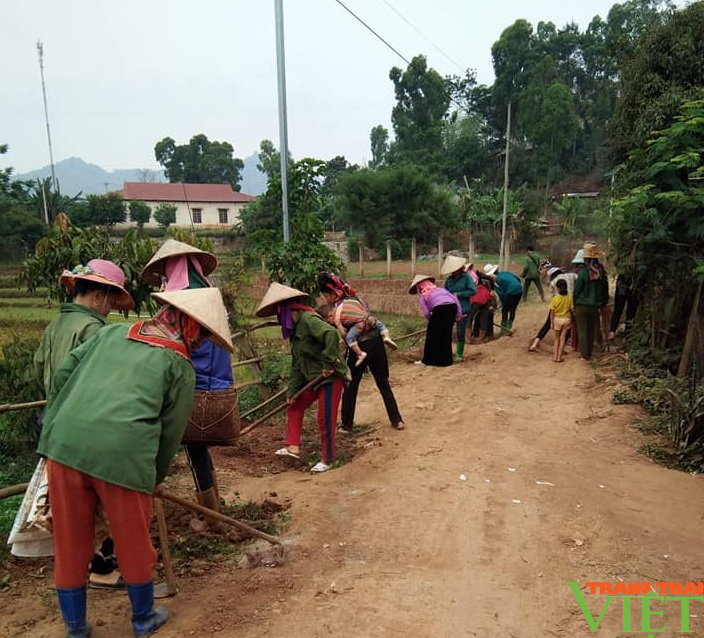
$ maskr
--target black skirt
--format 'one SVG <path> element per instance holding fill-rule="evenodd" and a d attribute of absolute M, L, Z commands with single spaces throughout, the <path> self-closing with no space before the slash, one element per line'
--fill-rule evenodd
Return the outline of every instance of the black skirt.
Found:
<path fill-rule="evenodd" d="M 457 307 L 455 303 L 438 305 L 433 309 L 428 321 L 422 363 L 429 366 L 443 367 L 452 365 L 453 361 L 452 341 L 453 329 L 457 314 Z"/>

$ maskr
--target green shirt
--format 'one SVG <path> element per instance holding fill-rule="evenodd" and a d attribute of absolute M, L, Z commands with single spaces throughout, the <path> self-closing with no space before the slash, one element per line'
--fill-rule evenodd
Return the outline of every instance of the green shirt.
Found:
<path fill-rule="evenodd" d="M 340 339 L 337 329 L 323 320 L 320 316 L 314 313 L 303 311 L 294 312 L 294 329 L 290 338 L 292 358 L 288 388 L 288 398 L 292 396 L 308 383 L 320 375 L 324 369 L 334 370 L 334 376 L 344 378 L 347 372 L 347 366 L 340 352 Z"/>
<path fill-rule="evenodd" d="M 82 305 L 74 303 L 62 303 L 57 317 L 50 322 L 42 337 L 41 343 L 33 358 L 36 377 L 43 383 L 45 390 L 45 395 L 48 396 L 54 372 L 63 361 L 70 351 L 90 338 L 101 328 L 106 325 L 106 318 L 94 311 Z"/>
<path fill-rule="evenodd" d="M 529 251 L 525 259 L 524 266 L 521 276 L 522 278 L 532 280 L 540 278 L 539 267 L 541 258 L 539 254 L 533 251 Z"/>
<path fill-rule="evenodd" d="M 599 279 L 591 280 L 589 277 L 589 269 L 586 267 L 579 272 L 575 281 L 573 292 L 573 301 L 575 306 L 581 306 L 602 307 L 606 305 L 609 299 L 608 288 L 608 280 L 605 272 L 602 268 L 602 274 Z"/>
<path fill-rule="evenodd" d="M 470 299 L 476 292 L 476 286 L 471 276 L 466 272 L 462 272 L 459 276 L 449 275 L 445 281 L 444 286 L 447 290 L 455 295 L 459 299 L 463 314 L 469 314 L 471 310 L 471 303 Z"/>
<path fill-rule="evenodd" d="M 150 494 L 165 477 L 178 448 L 192 408 L 195 376 L 191 363 L 171 350 L 126 339 L 127 324 L 114 324 L 101 330 L 91 339 L 72 351 L 55 373 L 38 448 L 39 454 L 89 475 L 129 489 Z"/>

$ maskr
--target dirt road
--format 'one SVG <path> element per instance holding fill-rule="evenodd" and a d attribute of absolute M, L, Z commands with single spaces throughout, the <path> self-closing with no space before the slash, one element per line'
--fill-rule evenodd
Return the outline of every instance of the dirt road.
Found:
<path fill-rule="evenodd" d="M 236 569 L 226 562 L 179 579 L 180 594 L 166 602 L 173 617 L 159 633 L 162 638 L 213 635 L 242 638 L 266 637 L 469 637 L 524 638 L 634 635 L 642 629 L 641 601 L 633 601 L 632 633 L 624 632 L 621 600 L 614 600 L 605 612 L 598 630 L 592 633 L 566 581 L 696 581 L 704 579 L 701 555 L 702 478 L 661 468 L 636 451 L 645 438 L 630 427 L 636 408 L 611 405 L 612 384 L 596 380 L 594 368 L 570 353 L 563 364 L 552 364 L 548 345 L 536 354 L 525 352 L 530 338 L 542 321 L 547 307 L 534 301 L 519 308 L 515 336 L 468 348 L 470 359 L 446 369 L 425 368 L 398 356 L 392 364 L 392 383 L 408 427 L 403 433 L 392 430 L 386 422 L 380 397 L 366 378 L 360 395 L 357 422 L 376 429 L 358 440 L 358 454 L 345 466 L 317 477 L 293 469 L 272 475 L 270 468 L 283 462 L 264 455 L 258 476 L 240 474 L 235 458 L 221 479 L 225 495 L 259 499 L 270 493 L 291 501 L 291 525 L 283 535 L 289 547 L 285 564 L 276 568 Z M 33 589 L 0 594 L 2 636 L 42 637 L 63 635 L 48 578 Z M 90 592 L 89 612 L 96 638 L 130 636 L 127 598 L 121 593 Z M 652 611 L 665 610 L 664 617 L 650 616 L 652 628 L 667 627 L 662 636 L 676 636 L 681 624 L 679 602 L 652 603 Z M 688 615 L 694 635 L 704 635 L 704 603 L 694 601 Z M 607 597 L 583 592 L 596 619 Z"/>

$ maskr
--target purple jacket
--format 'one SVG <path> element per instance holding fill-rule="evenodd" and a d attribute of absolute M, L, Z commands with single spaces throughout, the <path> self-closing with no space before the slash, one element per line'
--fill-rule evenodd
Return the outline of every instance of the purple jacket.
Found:
<path fill-rule="evenodd" d="M 462 309 L 457 297 L 444 288 L 440 287 L 436 287 L 429 294 L 426 299 L 422 294 L 418 293 L 420 309 L 427 320 L 436 306 L 450 304 L 455 304 L 457 308 L 457 319 L 459 320 L 462 316 Z"/>

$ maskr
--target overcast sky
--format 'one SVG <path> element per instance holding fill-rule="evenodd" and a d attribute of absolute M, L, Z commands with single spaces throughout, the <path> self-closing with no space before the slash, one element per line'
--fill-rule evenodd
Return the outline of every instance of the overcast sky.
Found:
<path fill-rule="evenodd" d="M 54 162 L 74 156 L 109 170 L 120 168 L 159 168 L 152 151 L 156 142 L 168 135 L 181 145 L 198 133 L 233 144 L 236 156 L 243 158 L 258 150 L 260 140 L 269 138 L 279 147 L 274 6 L 273 0 L 6 0 L 2 9 L 0 108 L 0 143 L 10 144 L 9 153 L 0 159 L 0 167 L 11 165 L 21 173 L 48 165 L 49 159 L 36 41 L 44 44 L 44 69 Z M 391 66 L 407 67 L 405 62 L 363 26 L 335 0 L 284 0 L 289 146 L 294 158 L 314 157 L 326 160 L 339 154 L 356 163 L 369 161 L 369 130 L 379 123 L 389 128 L 394 89 L 388 75 Z M 474 69 L 480 83 L 492 84 L 491 46 L 516 19 L 525 18 L 535 27 L 539 21 L 551 21 L 560 27 L 573 20 L 583 31 L 596 14 L 606 17 L 613 2 L 605 0 L 344 0 L 344 4 L 409 61 L 415 54 L 426 54 L 430 65 L 443 75 Z"/>

